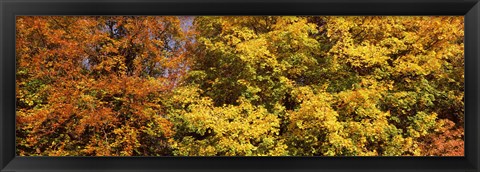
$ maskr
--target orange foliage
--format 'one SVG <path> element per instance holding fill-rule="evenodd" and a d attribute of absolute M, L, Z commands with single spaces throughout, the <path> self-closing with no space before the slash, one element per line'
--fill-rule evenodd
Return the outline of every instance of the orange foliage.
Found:
<path fill-rule="evenodd" d="M 159 102 L 162 95 L 173 88 L 185 71 L 184 48 L 179 44 L 186 37 L 180 27 L 181 21 L 176 17 L 63 17 L 45 16 L 47 17 L 18 17 L 16 41 L 17 57 L 17 138 L 18 154 L 26 155 L 165 155 L 166 146 L 173 134 L 171 121 L 167 120 Z"/>
<path fill-rule="evenodd" d="M 444 120 L 444 126 L 440 128 L 437 132 L 427 135 L 424 139 L 421 146 L 423 151 L 425 155 L 438 156 L 464 156 L 464 127 L 455 127 L 453 122 L 448 120 Z"/>

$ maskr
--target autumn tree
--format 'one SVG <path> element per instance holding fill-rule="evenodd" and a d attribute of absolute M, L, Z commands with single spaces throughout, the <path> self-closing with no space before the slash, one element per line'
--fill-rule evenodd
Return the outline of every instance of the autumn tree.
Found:
<path fill-rule="evenodd" d="M 463 120 L 463 19 L 459 17 L 285 17 L 248 17 L 200 17 L 195 20 L 198 44 L 189 76 L 192 83 L 198 84 L 203 91 L 202 94 L 211 98 L 216 106 L 239 105 L 238 100 L 247 99 L 257 106 L 263 106 L 281 120 L 281 138 L 286 141 L 291 155 L 423 155 L 422 149 L 418 146 L 425 136 L 441 127 L 439 119 L 453 120 L 461 129 Z"/>
<path fill-rule="evenodd" d="M 180 25 L 181 20 L 176 17 L 46 17 L 18 17 L 16 39 L 17 61 L 17 152 L 21 155 L 169 155 L 169 140 L 173 134 L 171 122 L 165 118 L 165 112 L 159 105 L 159 96 L 172 89 L 184 72 L 184 49 L 182 43 L 185 37 Z"/>
<path fill-rule="evenodd" d="M 439 119 L 446 119 L 456 123 L 455 128 L 463 128 L 463 116 L 464 112 L 463 103 L 464 92 L 463 17 L 348 17 L 346 18 L 331 18 L 332 21 L 326 23 L 340 23 L 344 24 L 345 29 L 334 29 L 329 33 L 332 38 L 338 41 L 331 51 L 333 57 L 339 59 L 361 76 L 370 80 L 370 88 L 381 85 L 388 88 L 386 92 L 379 92 L 383 97 L 377 106 L 384 111 L 389 111 L 391 115 L 389 119 L 390 123 L 401 129 L 404 137 L 419 141 L 428 133 L 432 132 L 436 127 L 440 126 Z M 343 28 L 335 25 L 331 28 Z"/>

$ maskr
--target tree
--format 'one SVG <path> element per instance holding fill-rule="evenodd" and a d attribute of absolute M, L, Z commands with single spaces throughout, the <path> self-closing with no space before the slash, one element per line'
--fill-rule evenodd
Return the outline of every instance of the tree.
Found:
<path fill-rule="evenodd" d="M 22 155 L 169 155 L 169 140 L 173 134 L 171 122 L 165 118 L 165 112 L 158 103 L 160 96 L 173 88 L 185 71 L 182 42 L 185 37 L 180 27 L 180 19 L 176 17 L 17 17 L 17 24 L 17 137 L 17 152 Z"/>

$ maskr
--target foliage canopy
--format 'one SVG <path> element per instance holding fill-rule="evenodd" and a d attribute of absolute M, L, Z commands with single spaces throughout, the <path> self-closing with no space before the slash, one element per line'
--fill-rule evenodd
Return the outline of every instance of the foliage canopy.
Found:
<path fill-rule="evenodd" d="M 57 156 L 406 156 L 443 155 L 464 156 L 464 46 L 463 17 L 410 17 L 372 16 L 350 17 L 310 16 L 223 16 L 178 17 L 170 16 L 103 16 L 23 16 L 16 19 L 16 86 L 17 154 L 24 156 L 40 155 Z"/>

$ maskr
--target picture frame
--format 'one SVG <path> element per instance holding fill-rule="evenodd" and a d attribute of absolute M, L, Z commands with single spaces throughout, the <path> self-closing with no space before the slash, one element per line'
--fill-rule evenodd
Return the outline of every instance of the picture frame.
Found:
<path fill-rule="evenodd" d="M 479 62 L 480 52 L 480 4 L 478 0 L 324 0 L 178 0 L 106 0 L 100 1 L 86 0 L 0 0 L 0 39 L 0 50 L 1 54 L 0 63 L 0 171 L 108 171 L 266 171 L 334 171 L 338 172 L 349 171 L 424 171 L 476 172 L 480 170 L 479 128 L 480 130 L 479 107 L 480 87 L 478 82 L 480 78 Z M 465 141 L 465 157 L 460 157 L 20 157 L 15 155 L 15 16 L 22 15 L 176 15 L 454 15 L 465 16 Z"/>

